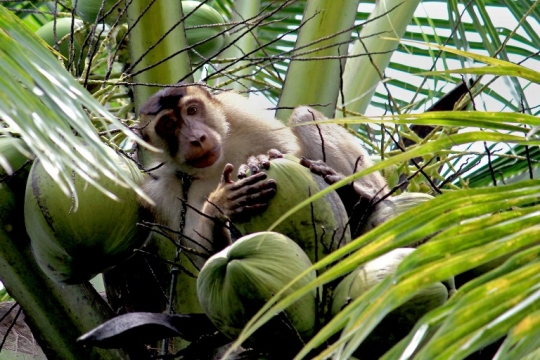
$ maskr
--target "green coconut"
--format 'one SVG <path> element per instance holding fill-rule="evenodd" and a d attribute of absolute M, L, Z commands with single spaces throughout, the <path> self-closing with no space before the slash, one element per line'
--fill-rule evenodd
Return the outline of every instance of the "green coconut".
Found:
<path fill-rule="evenodd" d="M 126 11 L 124 11 L 125 5 L 125 0 L 104 0 L 104 4 L 102 0 L 78 0 L 75 9 L 77 16 L 86 22 L 93 24 L 98 20 L 100 20 L 106 14 L 108 15 L 104 18 L 104 22 L 108 24 L 114 24 L 120 16 L 118 23 L 125 23 L 127 18 Z"/>
<path fill-rule="evenodd" d="M 72 18 L 56 18 L 56 40 L 59 44 L 59 51 L 64 59 L 64 64 L 67 64 L 70 57 L 69 46 L 72 38 L 73 40 L 74 59 L 73 63 L 77 64 L 81 58 L 81 45 L 84 41 L 84 35 L 79 33 L 74 33 L 73 37 L 70 36 L 72 27 L 72 24 L 74 30 L 78 29 L 83 26 L 83 22 L 77 19 L 72 21 Z M 49 46 L 54 47 L 55 43 L 54 29 L 55 27 L 55 20 L 47 23 L 37 30 L 36 29 L 36 34 L 48 44 Z M 83 64 L 80 64 L 81 69 Z"/>
<path fill-rule="evenodd" d="M 212 25 L 225 23 L 225 21 L 219 12 L 207 4 L 202 4 L 197 1 L 182 1 L 183 12 L 186 17 L 184 25 L 186 29 L 186 37 L 189 45 L 191 46 L 199 42 L 203 42 L 193 48 L 205 58 L 211 57 L 223 48 L 226 42 L 226 34 L 217 35 L 225 29 L 225 26 L 197 27 L 203 25 Z M 108 14 L 104 19 L 105 23 L 112 24 L 117 20 L 125 6 L 125 0 L 105 0 L 101 14 L 99 11 L 102 5 L 102 0 L 78 0 L 76 10 L 76 14 L 84 21 L 90 23 L 95 23 L 98 16 L 103 17 L 103 15 Z M 190 54 L 192 61 L 203 61 L 200 57 L 194 54 Z M 125 23 L 127 18 L 125 10 L 122 16 L 118 21 L 120 23 Z"/>
<path fill-rule="evenodd" d="M 27 147 L 22 139 L 12 137 L 4 136 L 0 138 L 0 179 L 12 175 L 20 169 L 32 156 L 31 152 Z"/>
<path fill-rule="evenodd" d="M 304 207 L 280 223 L 273 231 L 281 233 L 296 241 L 314 263 L 321 259 L 332 251 L 350 241 L 350 233 L 347 225 L 348 217 L 342 202 L 336 192 L 331 192 L 309 205 Z M 328 186 L 321 177 L 313 174 L 305 167 L 300 164 L 298 159 L 292 156 L 286 155 L 282 158 L 272 160 L 268 170 L 264 170 L 270 179 L 275 179 L 277 184 L 277 191 L 275 197 L 271 199 L 268 207 L 263 213 L 253 216 L 247 221 L 235 221 L 234 224 L 243 234 L 247 234 L 266 230 L 279 218 L 290 209 Z"/>
<path fill-rule="evenodd" d="M 206 59 L 214 55 L 226 45 L 226 33 L 218 34 L 224 31 L 224 26 L 217 26 L 194 28 L 193 27 L 204 25 L 212 25 L 225 23 L 225 21 L 219 12 L 210 6 L 206 4 L 201 5 L 199 1 L 182 1 L 182 6 L 183 12 L 186 17 L 184 25 L 186 29 L 186 37 L 189 45 L 192 46 L 197 43 L 203 41 L 205 41 L 193 48 Z M 203 60 L 196 54 L 190 53 L 191 60 L 195 62 L 200 62 Z M 198 6 L 199 8 L 195 10 Z"/>
<path fill-rule="evenodd" d="M 212 257 L 206 262 L 197 279 L 197 292 L 200 303 L 206 314 L 221 332 L 233 340 L 238 336 L 247 323 L 266 302 L 292 280 L 312 265 L 304 251 L 293 241 L 284 235 L 273 232 L 260 232 L 245 236 Z M 251 341 L 260 346 L 284 346 L 283 341 L 289 345 L 300 344 L 312 336 L 316 319 L 316 292 L 312 291 L 301 298 L 254 334 Z M 315 279 L 316 275 L 314 270 L 284 292 L 289 294 L 299 289 Z"/>
<path fill-rule="evenodd" d="M 407 212 L 411 209 L 427 201 L 434 199 L 434 197 L 426 193 L 412 192 L 406 192 L 399 195 L 387 198 L 377 209 L 376 211 L 372 213 L 366 222 L 365 226 L 366 232 L 393 218 L 403 213 Z"/>
<path fill-rule="evenodd" d="M 439 281 L 415 292 L 413 297 L 387 315 L 372 332 L 355 352 L 355 356 L 364 359 L 377 359 L 385 352 L 408 334 L 418 320 L 429 311 L 443 304 L 448 298 L 449 294 L 445 285 Z M 332 315 L 335 316 L 341 309 L 379 283 L 396 272 L 402 260 L 416 249 L 410 248 L 397 248 L 388 253 L 368 262 L 344 278 L 335 288 L 332 306 Z"/>
<path fill-rule="evenodd" d="M 23 167 L 32 156 L 22 139 L 5 136 L 0 137 L 0 138 L 0 237 L 5 236 L 10 237 L 19 223 L 22 225 L 22 217 L 18 218 L 19 213 L 18 209 L 22 210 L 21 202 L 17 201 L 24 196 L 25 185 L 28 174 L 29 167 Z"/>
<path fill-rule="evenodd" d="M 111 179 L 101 177 L 97 182 L 103 187 L 117 196 L 119 200 L 114 200 L 78 176 L 73 179 L 79 202 L 79 208 L 74 211 L 72 199 L 64 194 L 58 185 L 45 170 L 40 161 L 35 161 L 31 169 L 26 188 L 24 212 L 26 229 L 30 238 L 33 252 L 39 265 L 48 276 L 58 282 L 67 284 L 84 282 L 133 255 L 133 250 L 143 245 L 149 235 L 149 231 L 136 225 L 142 220 L 135 191 L 121 186 Z M 119 155 L 111 149 L 107 148 L 110 155 L 116 162 L 119 170 L 132 177 L 136 182 L 141 183 L 144 177 L 132 162 Z"/>

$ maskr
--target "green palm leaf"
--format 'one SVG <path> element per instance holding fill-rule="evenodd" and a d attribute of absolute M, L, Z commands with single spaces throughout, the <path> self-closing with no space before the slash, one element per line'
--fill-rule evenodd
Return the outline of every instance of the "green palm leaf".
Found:
<path fill-rule="evenodd" d="M 75 190 L 71 180 L 73 171 L 95 186 L 100 187 L 96 181 L 100 175 L 115 179 L 126 186 L 132 187 L 145 197 L 133 180 L 117 171 L 117 165 L 106 155 L 103 141 L 112 138 L 107 129 L 117 129 L 134 142 L 143 143 L 132 131 L 106 111 L 60 64 L 51 53 L 25 25 L 4 7 L 0 7 L 0 40 L 3 44 L 0 50 L 0 95 L 2 106 L 0 106 L 0 119 L 7 125 L 0 128 L 0 134 L 10 136 L 21 136 L 32 152 L 40 159 L 51 176 L 60 186 L 65 193 L 73 196 L 76 208 L 78 203 Z M 87 150 L 86 145 L 96 149 L 96 156 Z M 92 122 L 86 111 L 94 115 Z"/>

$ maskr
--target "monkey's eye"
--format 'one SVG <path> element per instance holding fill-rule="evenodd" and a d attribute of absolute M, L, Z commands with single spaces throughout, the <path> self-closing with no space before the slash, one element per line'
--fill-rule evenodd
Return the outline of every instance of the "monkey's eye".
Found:
<path fill-rule="evenodd" d="M 189 107 L 188 107 L 187 111 L 187 115 L 193 115 L 197 114 L 198 110 L 199 109 L 195 106 L 191 106 Z"/>
<path fill-rule="evenodd" d="M 156 128 L 157 132 L 163 135 L 164 134 L 169 134 L 174 133 L 174 132 L 176 128 L 176 121 L 172 118 L 167 116 L 160 118 Z"/>

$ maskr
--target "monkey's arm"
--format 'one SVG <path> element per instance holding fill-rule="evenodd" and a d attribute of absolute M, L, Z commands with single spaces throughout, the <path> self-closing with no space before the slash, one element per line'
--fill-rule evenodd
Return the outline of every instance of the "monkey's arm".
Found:
<path fill-rule="evenodd" d="M 272 179 L 267 179 L 267 174 L 263 172 L 258 172 L 234 182 L 231 175 L 234 169 L 233 165 L 227 164 L 224 168 L 220 182 L 216 190 L 211 193 L 203 206 L 202 211 L 206 216 L 200 223 L 199 227 L 202 233 L 210 234 L 214 248 L 213 250 L 218 251 L 232 243 L 233 238 L 242 235 L 235 233 L 233 228 L 231 232 L 231 224 L 236 220 L 251 216 L 256 213 L 260 213 L 266 209 L 269 201 L 276 193 L 276 182 Z"/>

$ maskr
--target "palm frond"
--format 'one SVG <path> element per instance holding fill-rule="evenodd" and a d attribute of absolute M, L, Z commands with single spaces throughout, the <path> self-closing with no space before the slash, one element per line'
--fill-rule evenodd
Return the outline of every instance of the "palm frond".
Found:
<path fill-rule="evenodd" d="M 7 136 L 20 136 L 27 144 L 32 153 L 42 162 L 45 168 L 66 194 L 74 197 L 76 207 L 78 202 L 72 180 L 72 171 L 99 188 L 96 179 L 100 176 L 115 179 L 123 185 L 132 187 L 145 197 L 134 181 L 117 170 L 117 165 L 106 154 L 103 142 L 112 137 L 111 129 L 118 131 L 134 142 L 143 143 L 133 132 L 108 112 L 61 66 L 59 62 L 38 38 L 16 17 L 4 7 L 0 7 L 0 40 L 3 44 L 0 50 L 0 95 L 1 101 L 0 118 L 3 125 L 0 129 L 0 134 Z M 97 150 L 95 155 L 88 150 L 87 145 Z M 98 132 L 98 127 L 104 131 Z M 92 121 L 88 114 L 92 114 Z"/>
<path fill-rule="evenodd" d="M 539 231 L 537 224 L 539 215 L 536 197 L 540 184 L 537 180 L 512 185 L 448 192 L 384 224 L 323 259 L 309 269 L 323 269 L 341 259 L 338 263 L 318 277 L 312 284 L 285 298 L 277 294 L 250 323 L 236 344 L 241 343 L 259 326 L 308 291 L 334 280 L 391 249 L 414 243 L 431 236 L 430 240 L 406 258 L 396 273 L 352 302 L 318 333 L 297 357 L 299 359 L 328 340 L 330 336 L 343 329 L 340 339 L 321 353 L 318 358 L 339 354 L 338 358 L 348 358 L 388 312 L 402 304 L 417 291 L 434 282 L 444 280 L 515 251 L 519 252 L 501 268 L 461 288 L 447 304 L 427 315 L 417 324 L 418 334 L 413 331 L 400 347 L 401 351 L 410 350 L 410 343 L 418 345 L 418 336 L 430 336 L 417 358 L 442 356 L 457 336 L 462 343 L 475 336 L 481 340 L 468 345 L 463 351 L 469 353 L 473 352 L 501 337 L 519 321 L 527 315 L 527 311 L 516 313 L 515 321 L 506 323 L 497 320 L 505 312 L 529 302 L 528 296 L 535 293 L 535 283 L 538 264 L 528 262 L 538 256 L 540 248 L 522 249 L 536 244 Z M 484 335 L 484 327 L 493 322 L 498 325 L 497 337 Z M 497 311 L 485 312 L 479 317 L 479 309 L 489 308 L 489 303 L 502 305 Z M 467 336 L 455 323 L 471 321 Z M 393 350 L 386 356 L 397 359 L 399 350 Z M 432 335 L 423 325 L 430 329 L 445 326 Z M 496 286 L 499 281 L 513 286 Z M 471 298 L 477 299 L 478 305 L 471 305 Z M 486 291 L 494 292 L 488 298 Z M 456 334 L 448 337 L 448 331 Z"/>

